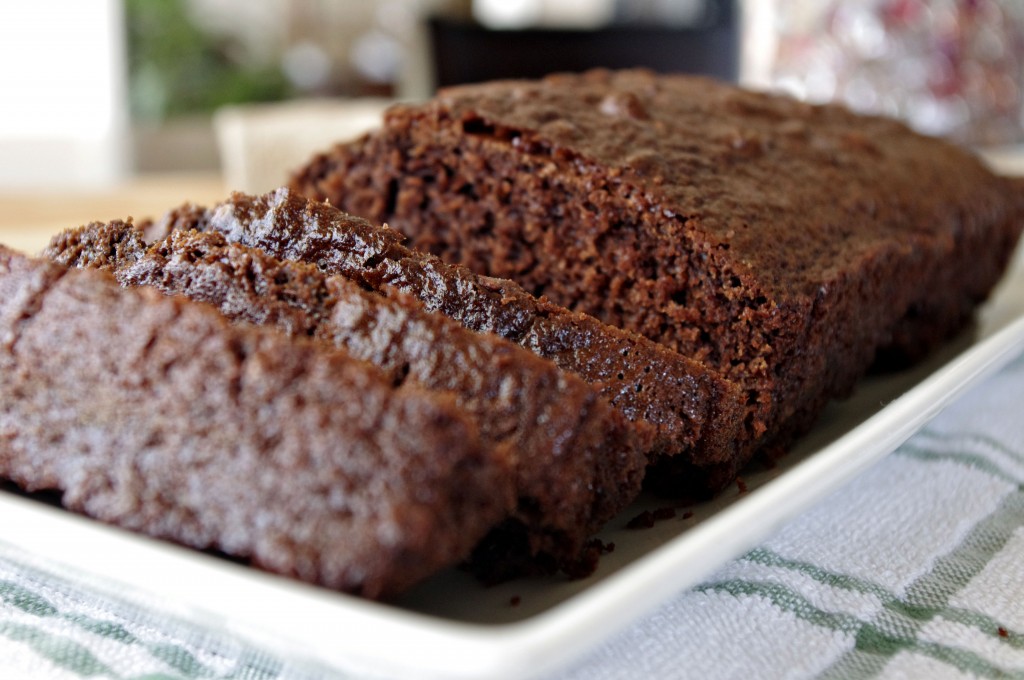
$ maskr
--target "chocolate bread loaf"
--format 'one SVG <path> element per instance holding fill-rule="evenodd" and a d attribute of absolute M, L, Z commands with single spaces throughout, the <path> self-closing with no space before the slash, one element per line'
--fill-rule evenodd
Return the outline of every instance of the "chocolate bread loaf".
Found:
<path fill-rule="evenodd" d="M 315 157 L 294 176 L 291 186 L 305 195 L 403 231 L 415 246 L 483 274 L 511 278 L 534 294 L 646 336 L 722 371 L 766 408 L 764 440 L 781 443 L 807 427 L 830 398 L 846 395 L 878 354 L 917 357 L 961 328 L 1000 276 L 1024 223 L 1021 194 L 964 150 L 914 133 L 894 120 L 856 115 L 838 106 L 813 106 L 780 96 L 750 92 L 702 78 L 658 75 L 643 71 L 597 71 L 530 81 L 498 82 L 447 89 L 425 104 L 395 106 L 386 115 L 383 129 Z"/>
<path fill-rule="evenodd" d="M 672 482 L 707 489 L 730 482 L 737 469 L 742 449 L 761 425 L 755 418 L 749 418 L 744 393 L 716 372 L 640 336 L 602 324 L 588 315 L 570 312 L 543 299 L 533 298 L 513 282 L 481 276 L 402 246 L 402 236 L 386 227 L 376 227 L 319 202 L 309 201 L 284 188 L 260 197 L 238 194 L 210 209 L 188 206 L 167 214 L 161 230 L 212 230 L 224 234 L 228 240 L 261 249 L 277 257 L 314 263 L 323 272 L 343 275 L 372 290 L 398 289 L 419 299 L 427 309 L 440 312 L 473 330 L 493 333 L 529 349 L 592 384 L 631 421 L 651 424 L 655 428 L 651 446 L 651 460 L 670 458 L 685 471 L 685 477 Z"/>
<path fill-rule="evenodd" d="M 511 462 L 480 444 L 475 427 L 450 400 L 408 384 L 397 388 L 376 368 L 315 342 L 248 325 L 232 325 L 210 306 L 144 289 L 124 289 L 106 272 L 69 270 L 44 260 L 31 260 L 0 247 L 0 475 L 29 491 L 56 490 L 66 507 L 116 525 L 197 548 L 215 550 L 274 572 L 373 598 L 396 594 L 433 572 L 464 559 L 481 537 L 512 510 L 514 501 Z"/>
<path fill-rule="evenodd" d="M 340 347 L 353 356 L 378 365 L 395 384 L 408 380 L 430 389 L 450 393 L 458 406 L 478 420 L 483 445 L 506 450 L 515 462 L 519 502 L 514 515 L 479 547 L 475 567 L 489 578 L 516 571 L 517 566 L 532 571 L 560 567 L 574 574 L 590 564 L 585 548 L 592 535 L 638 495 L 646 465 L 644 432 L 632 427 L 591 386 L 520 347 L 493 335 L 472 332 L 444 316 L 427 312 L 417 300 L 394 289 L 369 292 L 347 278 L 327 275 L 311 264 L 278 259 L 260 250 L 228 242 L 221 233 L 174 230 L 163 240 L 146 246 L 143 233 L 129 221 L 89 225 L 57 235 L 43 254 L 65 265 L 110 269 L 122 285 L 145 285 L 212 304 L 231 320 L 274 326 L 293 336 L 314 338 Z M 501 565 L 478 563 L 501 555 Z"/>

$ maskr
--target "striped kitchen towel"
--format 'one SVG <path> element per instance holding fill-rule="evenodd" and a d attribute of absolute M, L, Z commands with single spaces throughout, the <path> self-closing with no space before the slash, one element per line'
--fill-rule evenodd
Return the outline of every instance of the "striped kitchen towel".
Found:
<path fill-rule="evenodd" d="M 682 593 L 556 676 L 565 680 L 611 680 L 641 678 L 921 678 L 1024 677 L 1024 360 L 1023 356 L 964 396 L 904 445 L 841 490 L 792 521 L 758 547 L 721 568 L 700 585 Z M 11 546 L 0 546 L 0 678 L 328 678 L 329 670 L 297 666 L 237 639 L 175 621 L 56 577 Z"/>
<path fill-rule="evenodd" d="M 648 678 L 925 678 L 1024 677 L 1024 358 L 1020 358 L 967 395 L 922 431 L 859 478 L 790 523 L 762 545 L 730 563 L 699 586 L 684 593 L 594 653 L 564 677 L 576 679 Z"/>

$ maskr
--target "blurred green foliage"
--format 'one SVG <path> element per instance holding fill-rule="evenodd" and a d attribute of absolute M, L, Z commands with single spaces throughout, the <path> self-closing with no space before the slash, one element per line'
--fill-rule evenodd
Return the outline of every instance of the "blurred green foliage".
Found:
<path fill-rule="evenodd" d="M 248 102 L 281 100 L 291 94 L 291 88 L 278 64 L 260 65 L 245 63 L 239 56 L 240 51 L 229 37 L 209 34 L 192 23 L 185 0 L 125 0 L 130 105 L 133 117 L 138 120 L 158 120 L 183 114 L 208 113 L 223 105 Z"/>

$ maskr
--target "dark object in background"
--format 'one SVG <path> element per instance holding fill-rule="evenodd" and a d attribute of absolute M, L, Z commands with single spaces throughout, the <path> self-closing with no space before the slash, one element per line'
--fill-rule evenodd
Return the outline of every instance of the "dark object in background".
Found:
<path fill-rule="evenodd" d="M 738 13 L 730 0 L 715 0 L 707 2 L 701 17 L 689 25 L 672 27 L 641 23 L 617 24 L 594 30 L 534 28 L 519 30 L 493 30 L 470 21 L 436 17 L 429 22 L 436 81 L 437 87 L 507 78 L 538 78 L 557 71 L 581 71 L 598 67 L 614 69 L 646 67 L 658 72 L 677 72 L 707 75 L 730 81 L 737 81 L 739 68 L 739 38 Z"/>

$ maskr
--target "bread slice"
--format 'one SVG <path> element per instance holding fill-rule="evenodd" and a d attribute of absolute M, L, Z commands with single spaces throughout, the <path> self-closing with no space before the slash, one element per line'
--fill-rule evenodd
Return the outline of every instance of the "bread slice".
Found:
<path fill-rule="evenodd" d="M 632 422 L 649 424 L 655 429 L 650 451 L 652 462 L 671 458 L 684 472 L 665 484 L 676 489 L 719 488 L 734 477 L 742 450 L 760 424 L 748 415 L 745 392 L 712 370 L 640 336 L 610 327 L 585 314 L 571 312 L 546 300 L 533 297 L 512 282 L 482 276 L 403 246 L 400 234 L 343 213 L 326 204 L 306 199 L 284 188 L 261 196 L 235 195 L 211 209 L 189 206 L 170 212 L 153 233 L 192 229 L 221 232 L 229 241 L 259 248 L 277 257 L 312 263 L 325 273 L 342 275 L 373 291 L 396 289 L 419 299 L 428 310 L 442 313 L 474 331 L 493 333 L 522 346 L 599 388 L 603 396 Z"/>
<path fill-rule="evenodd" d="M 484 274 L 513 279 L 532 293 L 648 337 L 722 371 L 764 408 L 762 441 L 782 445 L 809 426 L 829 399 L 846 395 L 878 355 L 918 357 L 964 326 L 1001 274 L 1024 224 L 1021 191 L 994 175 L 966 150 L 915 133 L 894 120 L 857 115 L 838 106 L 813 106 L 781 96 L 751 92 L 703 78 L 635 71 L 562 74 L 536 81 L 506 81 L 450 88 L 427 103 L 392 107 L 381 130 L 316 156 L 292 178 L 292 189 L 402 231 L 415 246 Z"/>
<path fill-rule="evenodd" d="M 482 446 L 474 424 L 450 399 L 408 384 L 396 388 L 377 368 L 316 342 L 286 337 L 270 329 L 228 323 L 213 307 L 145 289 L 122 289 L 107 272 L 69 270 L 47 261 L 30 259 L 0 247 L 0 475 L 28 491 L 55 490 L 68 508 L 119 526 L 196 548 L 217 551 L 276 573 L 372 598 L 393 596 L 438 570 L 465 559 L 480 539 L 514 509 L 514 479 L 510 461 L 499 452 Z"/>
<path fill-rule="evenodd" d="M 493 335 L 473 332 L 444 316 L 427 312 L 416 299 L 389 287 L 374 293 L 343 277 L 326 275 L 311 264 L 279 259 L 257 249 L 229 242 L 220 233 L 174 230 L 164 239 L 147 246 L 142 231 L 128 221 L 90 224 L 56 236 L 44 254 L 65 265 L 110 269 L 122 285 L 154 287 L 167 294 L 178 294 L 215 305 L 228 319 L 277 327 L 289 335 L 323 340 L 381 368 L 393 383 L 410 382 L 452 395 L 457 405 L 477 420 L 483 445 L 508 451 L 516 467 L 518 503 L 515 513 L 477 549 L 474 568 L 490 580 L 522 570 L 537 571 L 560 568 L 574 574 L 594 566 L 585 547 L 596 531 L 638 496 L 646 463 L 644 430 L 633 427 L 588 384 L 522 348 Z"/>

